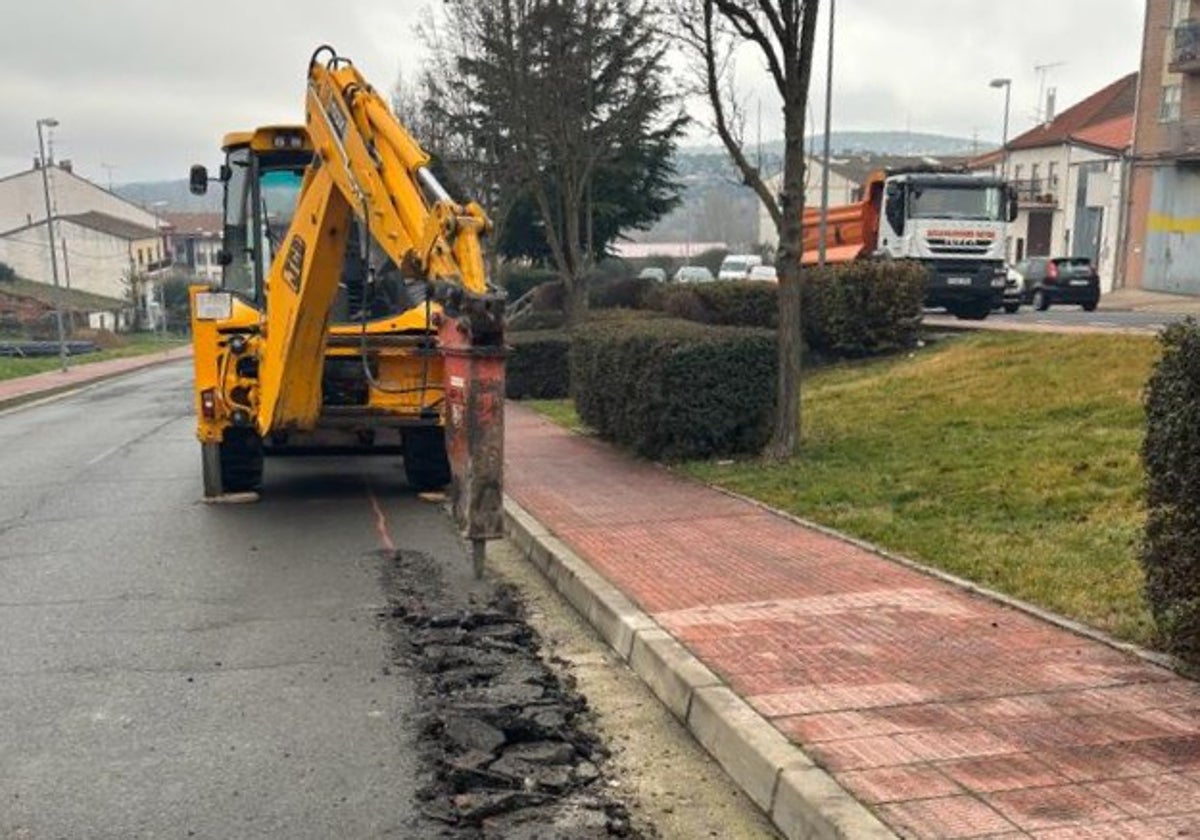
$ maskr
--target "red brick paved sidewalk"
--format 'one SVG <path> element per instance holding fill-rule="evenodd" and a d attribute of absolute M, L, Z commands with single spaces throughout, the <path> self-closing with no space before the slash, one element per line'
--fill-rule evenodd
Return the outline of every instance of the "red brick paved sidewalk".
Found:
<path fill-rule="evenodd" d="M 569 433 L 521 407 L 508 413 L 506 489 L 517 502 L 624 592 L 902 836 L 926 838 L 1200 838 L 1200 686 L 1153 665 L 694 483 L 621 455 L 601 443 Z"/>
<path fill-rule="evenodd" d="M 75 357 L 71 359 L 69 370 L 65 373 L 58 370 L 0 381 L 0 406 L 56 392 L 170 360 L 185 358 L 191 354 L 191 345 L 166 351 L 98 362 L 86 362 L 86 357 Z"/>

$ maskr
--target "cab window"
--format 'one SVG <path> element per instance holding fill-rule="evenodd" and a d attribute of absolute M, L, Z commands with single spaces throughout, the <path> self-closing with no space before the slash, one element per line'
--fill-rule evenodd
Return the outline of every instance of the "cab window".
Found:
<path fill-rule="evenodd" d="M 224 216 L 224 247 L 228 261 L 223 270 L 222 287 L 254 301 L 257 294 L 253 257 L 254 253 L 253 241 L 249 234 L 252 226 L 252 198 L 249 150 L 240 149 L 230 153 L 228 157 L 230 176 L 225 185 Z"/>

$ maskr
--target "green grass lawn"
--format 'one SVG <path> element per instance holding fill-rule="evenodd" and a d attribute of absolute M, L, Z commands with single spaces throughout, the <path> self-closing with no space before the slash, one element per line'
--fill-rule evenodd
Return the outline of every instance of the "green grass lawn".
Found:
<path fill-rule="evenodd" d="M 69 357 L 69 364 L 73 367 L 106 360 L 159 352 L 181 346 L 188 343 L 189 339 L 169 336 L 165 340 L 157 336 L 140 335 L 129 338 L 127 345 L 84 355 Z M 14 358 L 0 357 L 0 381 L 58 369 L 60 362 L 58 356 L 31 358 Z"/>
<path fill-rule="evenodd" d="M 1140 643 L 1153 644 L 1153 629 L 1142 593 L 1143 578 L 1136 554 L 1144 517 L 1139 449 L 1142 437 L 1141 393 L 1159 349 L 1154 339 L 1130 336 L 1076 336 L 991 334 L 955 339 L 906 357 L 826 368 L 809 375 L 804 387 L 804 445 L 800 456 L 784 464 L 693 462 L 676 465 L 685 474 L 738 492 Z M 533 404 L 558 423 L 579 426 L 568 402 Z"/>

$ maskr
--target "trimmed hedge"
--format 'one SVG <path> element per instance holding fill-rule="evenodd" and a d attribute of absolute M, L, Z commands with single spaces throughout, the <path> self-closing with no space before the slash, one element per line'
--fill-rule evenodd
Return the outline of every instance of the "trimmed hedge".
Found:
<path fill-rule="evenodd" d="M 803 281 L 803 321 L 806 341 L 811 348 L 839 357 L 860 357 L 907 348 L 915 345 L 918 339 L 928 278 L 927 269 L 920 264 L 906 261 L 862 260 L 828 268 L 806 270 Z"/>
<path fill-rule="evenodd" d="M 515 266 L 506 266 L 501 273 L 500 283 L 507 293 L 509 302 L 518 300 L 531 290 L 544 284 L 558 282 L 560 278 L 556 271 L 547 269 Z"/>
<path fill-rule="evenodd" d="M 597 309 L 608 309 L 621 308 L 634 309 L 642 306 L 645 298 L 658 284 L 651 279 L 627 276 L 592 280 L 589 290 L 589 305 Z"/>
<path fill-rule="evenodd" d="M 570 336 L 567 332 L 558 330 L 511 333 L 509 351 L 506 361 L 506 396 L 510 399 L 559 399 L 569 396 L 569 368 L 568 353 L 570 346 Z"/>
<path fill-rule="evenodd" d="M 918 338 L 927 278 L 924 267 L 910 262 L 865 260 L 823 269 L 807 268 L 803 275 L 803 321 L 805 342 L 813 351 L 833 357 L 860 357 L 913 346 Z M 727 280 L 714 283 L 666 287 L 652 292 L 646 304 L 678 318 L 717 325 L 777 328 L 777 284 Z"/>
<path fill-rule="evenodd" d="M 1146 574 L 1146 593 L 1155 621 L 1169 650 L 1192 663 L 1200 664 L 1200 325 L 1190 318 L 1186 323 L 1170 326 L 1160 338 L 1164 354 L 1150 379 L 1145 396 L 1146 432 L 1142 453 L 1147 475 L 1147 526 L 1140 556 Z"/>
<path fill-rule="evenodd" d="M 636 319 L 592 323 L 574 332 L 570 353 L 571 388 L 580 419 L 603 436 L 648 457 L 671 459 L 758 452 L 767 440 L 775 393 L 776 351 L 774 334 L 765 330 L 738 328 L 714 328 L 672 319 Z"/>
<path fill-rule="evenodd" d="M 648 297 L 647 304 L 674 317 L 702 323 L 725 326 L 776 328 L 778 320 L 777 285 L 769 282 L 721 281 L 717 282 L 667 286 L 654 289 Z"/>

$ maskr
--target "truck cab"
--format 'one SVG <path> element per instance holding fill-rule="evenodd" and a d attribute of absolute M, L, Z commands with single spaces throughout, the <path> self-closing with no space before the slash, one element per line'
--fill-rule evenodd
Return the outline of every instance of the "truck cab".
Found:
<path fill-rule="evenodd" d="M 921 171 L 891 174 L 883 181 L 880 193 L 881 208 L 875 257 L 898 259 L 920 260 L 930 270 L 925 306 L 942 307 L 961 318 L 980 319 L 1002 304 L 1006 275 L 1005 260 L 1007 223 L 1015 217 L 1016 202 L 1002 180 L 954 172 Z"/>

